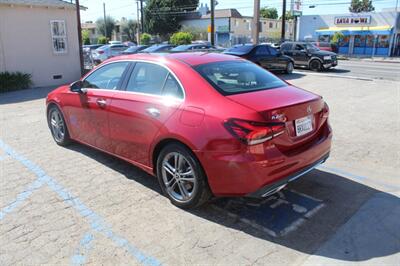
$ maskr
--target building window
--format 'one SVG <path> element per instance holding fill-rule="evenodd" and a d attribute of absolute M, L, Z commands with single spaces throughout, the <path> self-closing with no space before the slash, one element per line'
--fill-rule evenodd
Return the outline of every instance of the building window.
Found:
<path fill-rule="evenodd" d="M 239 20 L 235 20 L 235 26 L 238 27 L 239 25 Z"/>
<path fill-rule="evenodd" d="M 63 20 L 52 20 L 51 22 L 50 20 L 51 30 L 51 34 L 53 50 L 54 53 L 58 54 L 67 52 L 67 43 L 66 30 L 65 21 Z"/>
<path fill-rule="evenodd" d="M 273 28 L 273 23 L 271 22 L 269 22 L 269 28 Z"/>

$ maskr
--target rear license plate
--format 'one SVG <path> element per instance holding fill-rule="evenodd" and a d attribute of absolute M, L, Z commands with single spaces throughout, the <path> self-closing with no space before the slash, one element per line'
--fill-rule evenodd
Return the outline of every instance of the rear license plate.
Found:
<path fill-rule="evenodd" d="M 308 116 L 306 117 L 305 117 L 295 120 L 296 137 L 297 136 L 301 136 L 306 134 L 312 131 L 313 130 L 312 125 L 312 116 Z"/>

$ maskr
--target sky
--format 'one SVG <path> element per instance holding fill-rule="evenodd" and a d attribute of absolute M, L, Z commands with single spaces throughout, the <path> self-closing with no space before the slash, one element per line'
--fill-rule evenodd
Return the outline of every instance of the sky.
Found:
<path fill-rule="evenodd" d="M 120 19 L 122 17 L 136 19 L 137 15 L 137 9 L 136 0 L 105 0 L 101 1 L 97 0 L 80 0 L 80 4 L 88 8 L 88 10 L 81 12 L 82 21 L 94 21 L 98 18 L 103 16 L 103 1 L 106 5 L 106 11 L 107 15 L 110 15 L 116 19 Z M 348 13 L 349 4 L 352 0 L 302 0 L 303 4 L 303 15 L 324 14 L 335 14 Z M 217 0 L 218 2 L 216 9 L 237 8 L 242 15 L 247 15 L 251 16 L 253 12 L 253 0 Z M 376 11 L 381 11 L 382 8 L 392 8 L 396 6 L 397 0 L 372 0 Z M 261 7 L 267 6 L 277 8 L 279 13 L 281 13 L 282 7 L 282 0 L 261 0 Z M 291 0 L 287 0 L 287 8 L 289 11 Z M 200 3 L 206 3 L 209 5 L 210 1 L 199 0 Z M 314 8 L 310 8 L 311 4 L 316 6 Z M 400 0 L 399 3 L 399 11 L 400 9 Z"/>

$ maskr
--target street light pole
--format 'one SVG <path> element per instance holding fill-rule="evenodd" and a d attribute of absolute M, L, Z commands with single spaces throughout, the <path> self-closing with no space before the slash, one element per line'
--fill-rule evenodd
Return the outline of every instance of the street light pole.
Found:
<path fill-rule="evenodd" d="M 136 35 L 137 39 L 137 45 L 141 44 L 140 43 L 140 29 L 141 23 L 139 21 L 139 2 L 140 1 L 136 0 L 137 8 L 137 37 Z"/>
<path fill-rule="evenodd" d="M 258 44 L 259 40 L 260 22 L 260 0 L 254 0 L 254 5 L 252 29 L 252 34 L 253 44 Z"/>
<path fill-rule="evenodd" d="M 143 4 L 143 0 L 140 0 L 140 5 L 141 21 L 141 31 L 143 34 L 145 30 L 144 27 L 144 15 Z"/>
<path fill-rule="evenodd" d="M 78 39 L 79 50 L 80 66 L 81 74 L 83 77 L 84 73 L 84 62 L 83 58 L 82 41 L 82 37 L 81 33 L 82 33 L 80 14 L 80 7 L 79 0 L 75 0 L 77 1 L 75 2 L 76 8 L 77 23 Z"/>
<path fill-rule="evenodd" d="M 285 31 L 286 21 L 286 0 L 283 0 L 282 15 L 282 19 L 281 36 L 281 42 L 284 42 L 285 40 L 285 33 L 286 29 Z"/>
<path fill-rule="evenodd" d="M 210 35 L 211 39 L 210 38 L 211 44 L 211 45 L 215 45 L 215 20 L 215 0 L 210 0 L 210 5 L 211 11 L 210 15 L 211 23 Z"/>

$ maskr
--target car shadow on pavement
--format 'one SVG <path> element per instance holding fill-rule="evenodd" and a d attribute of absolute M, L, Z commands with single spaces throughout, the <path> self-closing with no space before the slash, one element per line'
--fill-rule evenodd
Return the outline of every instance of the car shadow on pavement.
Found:
<path fill-rule="evenodd" d="M 362 261 L 394 255 L 400 252 L 400 209 L 400 198 L 353 181 L 342 176 L 319 170 L 314 170 L 290 184 L 280 192 L 261 200 L 238 198 L 220 198 L 214 199 L 208 204 L 198 209 L 187 211 L 192 214 L 214 223 L 240 231 L 263 240 L 272 242 L 310 255 L 314 254 L 323 258 L 347 261 Z M 87 156 L 122 174 L 123 176 L 159 193 L 161 193 L 157 180 L 138 168 L 126 162 L 83 145 L 73 144 L 67 148 Z"/>
<path fill-rule="evenodd" d="M 278 77 L 286 81 L 292 80 L 299 79 L 305 76 L 304 74 L 300 73 L 292 73 L 290 74 L 277 74 Z"/>
<path fill-rule="evenodd" d="M 7 104 L 18 103 L 22 102 L 29 101 L 46 98 L 47 94 L 56 88 L 57 87 L 54 86 L 50 87 L 42 87 L 30 89 L 15 91 L 0 94 L 0 104 Z"/>

